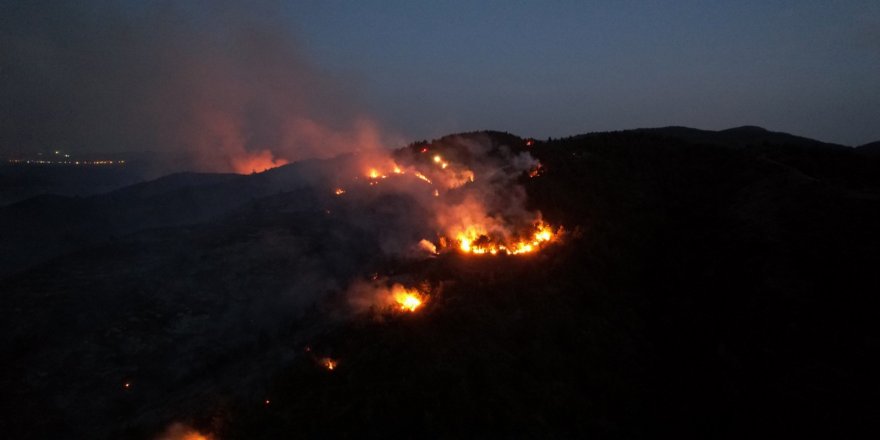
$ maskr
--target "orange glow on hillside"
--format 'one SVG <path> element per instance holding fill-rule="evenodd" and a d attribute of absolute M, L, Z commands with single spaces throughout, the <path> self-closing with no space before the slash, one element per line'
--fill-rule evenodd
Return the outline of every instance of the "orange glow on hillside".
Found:
<path fill-rule="evenodd" d="M 271 151 L 267 150 L 263 150 L 258 152 L 250 152 L 242 156 L 236 157 L 231 160 L 231 164 L 234 171 L 239 174 L 245 174 L 258 173 L 290 163 L 286 159 L 275 157 Z"/>
<path fill-rule="evenodd" d="M 214 440 L 215 436 L 208 434 L 204 434 L 181 423 L 173 423 L 163 434 L 159 436 L 157 440 Z"/>

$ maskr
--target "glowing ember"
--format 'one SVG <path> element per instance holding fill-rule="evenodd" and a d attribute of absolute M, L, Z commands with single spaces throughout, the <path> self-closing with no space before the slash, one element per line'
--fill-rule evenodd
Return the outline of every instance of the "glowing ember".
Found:
<path fill-rule="evenodd" d="M 443 160 L 443 159 L 440 155 L 436 155 L 434 156 L 433 157 L 433 161 L 441 167 L 441 169 L 445 169 L 448 167 L 449 163 Z"/>
<path fill-rule="evenodd" d="M 372 179 L 376 179 L 380 177 L 380 174 L 378 170 L 374 169 L 370 169 L 368 173 L 368 177 Z"/>
<path fill-rule="evenodd" d="M 330 371 L 332 371 L 336 369 L 338 365 L 338 361 L 330 358 L 322 358 L 320 362 L 323 367 Z"/>
<path fill-rule="evenodd" d="M 341 195 L 345 193 L 345 190 L 341 188 L 338 188 L 333 192 L 337 195 Z"/>
<path fill-rule="evenodd" d="M 130 382 L 126 382 L 123 384 L 123 388 L 128 389 L 132 388 L 131 387 L 131 383 Z"/>
<path fill-rule="evenodd" d="M 431 180 L 422 174 L 416 171 L 415 176 L 418 178 L 428 183 L 428 184 L 432 184 Z"/>
<path fill-rule="evenodd" d="M 439 190 L 435 189 L 433 193 L 433 194 L 435 197 L 439 197 L 440 193 L 439 195 Z"/>
<path fill-rule="evenodd" d="M 531 179 L 532 178 L 539 176 L 544 172 L 543 168 L 541 164 L 538 164 L 534 169 L 530 170 L 528 175 Z"/>

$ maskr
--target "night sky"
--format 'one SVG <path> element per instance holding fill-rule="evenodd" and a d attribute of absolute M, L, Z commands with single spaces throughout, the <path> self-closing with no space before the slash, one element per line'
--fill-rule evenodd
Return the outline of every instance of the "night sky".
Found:
<path fill-rule="evenodd" d="M 608 130 L 675 125 L 715 130 L 749 124 L 851 146 L 880 140 L 880 3 L 873 1 L 824 2 L 710 1 L 642 2 L 294 2 L 279 4 L 272 2 L 31 2 L 3 1 L 0 14 L 0 150 L 33 151 L 60 147 L 72 151 L 192 150 L 205 169 L 221 169 L 204 151 L 219 151 L 228 156 L 266 149 L 288 160 L 332 155 L 364 143 L 395 144 L 462 131 L 492 129 L 541 138 Z"/>

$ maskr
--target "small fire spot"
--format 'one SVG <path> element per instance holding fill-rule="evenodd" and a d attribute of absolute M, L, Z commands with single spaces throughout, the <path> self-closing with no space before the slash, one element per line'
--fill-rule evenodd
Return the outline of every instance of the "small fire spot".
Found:
<path fill-rule="evenodd" d="M 320 364 L 329 371 L 332 371 L 336 369 L 338 365 L 338 361 L 334 359 L 327 357 L 322 359 L 321 358 Z"/>

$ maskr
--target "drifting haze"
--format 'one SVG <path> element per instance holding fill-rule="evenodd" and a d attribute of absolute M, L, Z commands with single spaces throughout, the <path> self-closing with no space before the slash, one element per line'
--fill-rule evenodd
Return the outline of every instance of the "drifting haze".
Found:
<path fill-rule="evenodd" d="M 36 2 L 4 3 L 0 12 L 0 103 L 0 149 L 29 152 L 56 149 L 83 151 L 122 151 L 157 150 L 177 156 L 176 167 L 213 171 L 254 171 L 308 157 L 327 157 L 347 151 L 377 147 L 381 143 L 376 125 L 365 113 L 355 92 L 338 79 L 311 65 L 272 3 L 194 2 L 152 2 L 146 5 L 127 5 L 116 2 Z"/>

